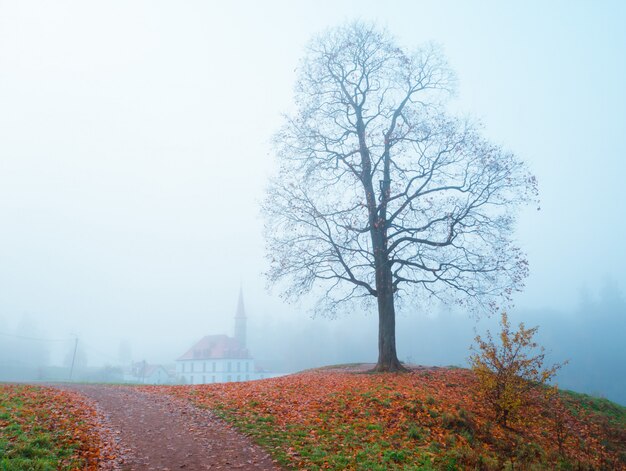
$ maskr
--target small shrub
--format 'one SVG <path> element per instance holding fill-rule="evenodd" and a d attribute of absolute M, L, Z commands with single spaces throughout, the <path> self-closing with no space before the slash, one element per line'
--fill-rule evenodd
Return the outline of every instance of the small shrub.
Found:
<path fill-rule="evenodd" d="M 533 339 L 539 327 L 526 329 L 523 323 L 519 323 L 519 331 L 512 332 L 507 315 L 503 312 L 501 318 L 500 344 L 495 343 L 489 331 L 485 340 L 479 336 L 475 337 L 476 346 L 471 347 L 475 353 L 470 356 L 470 364 L 479 381 L 479 387 L 484 396 L 486 401 L 494 410 L 497 422 L 506 427 L 509 421 L 529 400 L 529 392 L 534 389 L 538 390 L 552 378 L 563 364 L 556 364 L 550 367 L 544 367 L 545 355 L 545 349 L 539 346 Z M 545 390 L 552 392 L 551 388 Z"/>

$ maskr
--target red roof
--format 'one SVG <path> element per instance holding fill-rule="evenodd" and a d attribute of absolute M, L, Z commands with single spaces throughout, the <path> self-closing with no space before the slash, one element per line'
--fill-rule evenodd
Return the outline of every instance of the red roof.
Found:
<path fill-rule="evenodd" d="M 223 359 L 246 359 L 251 358 L 247 349 L 241 347 L 238 341 L 234 338 L 223 335 L 210 335 L 204 337 L 183 355 L 177 360 L 200 360 Z"/>

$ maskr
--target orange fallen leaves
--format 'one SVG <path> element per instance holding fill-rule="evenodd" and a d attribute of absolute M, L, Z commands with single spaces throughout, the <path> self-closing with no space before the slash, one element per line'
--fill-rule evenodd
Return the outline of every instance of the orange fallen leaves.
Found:
<path fill-rule="evenodd" d="M 577 411 L 577 416 L 561 406 L 561 421 L 566 420 L 567 433 L 555 426 L 554 404 L 548 404 L 538 396 L 536 403 L 529 405 L 523 424 L 511 423 L 505 428 L 495 422 L 491 410 L 481 401 L 476 378 L 472 372 L 464 369 L 430 368 L 403 374 L 356 374 L 320 370 L 261 381 L 192 386 L 146 387 L 150 391 L 173 395 L 221 412 L 225 417 L 250 434 L 296 469 L 362 469 L 368 466 L 380 466 L 384 469 L 404 469 L 408 465 L 427 462 L 432 465 L 452 463 L 462 469 L 482 463 L 484 469 L 499 469 L 506 463 L 541 460 L 552 465 L 564 460 L 575 465 L 588 467 L 617 469 L 624 464 L 619 461 L 619 451 L 603 446 L 606 434 L 602 424 L 594 421 L 584 410 Z"/>
<path fill-rule="evenodd" d="M 73 469 L 96 470 L 100 461 L 104 458 L 101 454 L 104 448 L 98 431 L 101 425 L 97 412 L 83 397 L 75 392 L 48 387 L 4 384 L 0 386 L 0 430 L 5 429 L 10 424 L 16 425 L 22 433 L 26 435 L 43 431 L 49 432 L 54 441 L 53 448 L 73 450 L 71 454 L 58 463 L 58 469 Z M 0 434 L 10 442 L 16 439 L 7 432 Z"/>

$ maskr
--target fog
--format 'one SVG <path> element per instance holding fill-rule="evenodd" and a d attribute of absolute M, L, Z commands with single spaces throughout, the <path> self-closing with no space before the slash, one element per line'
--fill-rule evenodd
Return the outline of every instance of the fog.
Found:
<path fill-rule="evenodd" d="M 453 109 L 482 119 L 487 136 L 516 153 L 529 164 L 540 184 L 541 211 L 529 207 L 520 217 L 516 238 L 529 257 L 530 273 L 510 320 L 540 326 L 539 337 L 555 361 L 571 360 L 556 379 L 561 386 L 603 396 L 626 404 L 626 321 L 626 191 L 624 183 L 626 172 L 626 5 L 622 2 L 527 2 L 514 5 L 497 2 L 395 2 L 390 5 L 372 1 L 167 2 L 163 1 L 41 2 L 0 0 L 0 368 L 1 380 L 34 379 L 47 366 L 104 367 L 139 361 L 170 364 L 205 334 L 233 334 L 238 295 L 242 288 L 248 319 L 248 341 L 253 357 L 269 371 L 284 373 L 326 364 L 376 360 L 376 312 L 350 312 L 336 319 L 310 318 L 311 299 L 286 305 L 274 291 L 266 291 L 264 245 L 259 204 L 274 166 L 271 138 L 281 124 L 281 115 L 293 109 L 294 72 L 311 35 L 355 17 L 385 26 L 408 48 L 432 40 L 441 44 L 460 82 Z M 398 315 L 398 352 L 401 359 L 419 364 L 464 365 L 475 330 L 495 329 L 495 319 L 475 319 L 446 307 L 407 303 Z"/>

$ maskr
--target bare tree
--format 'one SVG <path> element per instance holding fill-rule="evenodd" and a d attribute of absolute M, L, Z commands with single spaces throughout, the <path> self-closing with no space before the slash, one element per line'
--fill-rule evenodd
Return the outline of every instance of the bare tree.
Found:
<path fill-rule="evenodd" d="M 515 207 L 536 197 L 536 181 L 514 155 L 486 141 L 472 122 L 449 115 L 443 107 L 454 86 L 454 77 L 439 49 L 430 44 L 410 54 L 397 46 L 387 32 L 358 21 L 326 32 L 312 41 L 300 67 L 296 91 L 297 112 L 287 118 L 274 139 L 280 166 L 270 185 L 264 205 L 271 284 L 286 280 L 285 297 L 296 298 L 318 285 L 325 287 L 321 308 L 332 313 L 340 303 L 358 298 L 376 298 L 379 318 L 378 371 L 395 371 L 403 368 L 397 358 L 395 335 L 395 303 L 403 296 L 424 294 L 469 305 L 497 309 L 497 302 L 521 287 L 528 266 L 519 250 L 511 242 Z"/>

